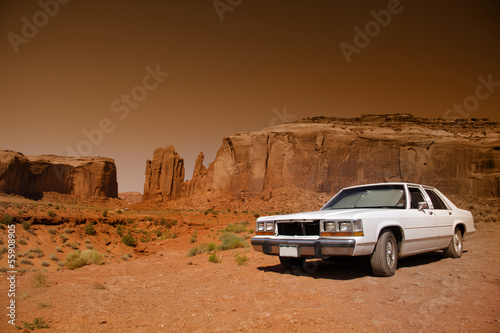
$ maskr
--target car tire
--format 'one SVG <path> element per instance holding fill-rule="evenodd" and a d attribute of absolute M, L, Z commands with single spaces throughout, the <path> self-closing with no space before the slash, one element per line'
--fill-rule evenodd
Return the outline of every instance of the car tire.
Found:
<path fill-rule="evenodd" d="M 462 255 L 463 243 L 463 239 L 461 231 L 457 228 L 456 228 L 452 238 L 448 247 L 445 251 L 445 256 L 452 258 L 460 258 Z"/>
<path fill-rule="evenodd" d="M 281 257 L 280 255 L 279 259 L 281 264 L 285 269 L 294 270 L 302 270 L 305 260 L 304 258 L 286 257 Z"/>
<path fill-rule="evenodd" d="M 378 240 L 374 250 L 370 257 L 370 262 L 372 270 L 374 275 L 384 277 L 388 277 L 394 275 L 397 267 L 398 255 L 398 247 L 396 239 L 392 231 L 386 229 L 380 236 Z"/>

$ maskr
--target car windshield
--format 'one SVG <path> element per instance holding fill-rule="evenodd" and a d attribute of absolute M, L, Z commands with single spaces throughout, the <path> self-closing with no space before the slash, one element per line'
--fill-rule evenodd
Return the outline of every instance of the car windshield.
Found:
<path fill-rule="evenodd" d="M 370 186 L 345 189 L 340 192 L 327 203 L 321 210 L 368 208 L 392 208 L 403 209 L 406 207 L 404 185 L 378 185 L 376 186 Z"/>

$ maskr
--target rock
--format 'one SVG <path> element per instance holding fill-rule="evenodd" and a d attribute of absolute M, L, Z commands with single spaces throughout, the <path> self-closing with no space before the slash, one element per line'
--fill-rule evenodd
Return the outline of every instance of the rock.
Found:
<path fill-rule="evenodd" d="M 11 193 L 32 197 L 39 197 L 44 192 L 54 192 L 71 195 L 79 198 L 106 197 L 117 198 L 117 191 L 116 168 L 113 159 L 98 157 L 66 157 L 53 155 L 25 156 L 21 153 L 1 150 L 0 155 L 0 192 Z"/>
<path fill-rule="evenodd" d="M 500 133 L 498 123 L 475 119 L 465 120 L 452 120 L 417 118 L 407 114 L 390 115 L 364 115 L 358 118 L 342 119 L 319 117 L 267 128 L 260 131 L 236 134 L 225 137 L 215 159 L 206 171 L 201 167 L 203 156 L 199 156 L 192 180 L 182 184 L 182 197 L 196 197 L 196 202 L 216 201 L 216 197 L 237 199 L 246 203 L 255 198 L 262 200 L 274 200 L 276 189 L 296 188 L 314 193 L 334 194 L 343 187 L 369 183 L 399 181 L 427 184 L 436 187 L 447 195 L 469 195 L 488 198 L 500 198 L 500 169 L 498 163 L 500 156 Z M 155 151 L 153 162 L 148 162 L 146 188 L 163 188 L 161 200 L 176 199 L 179 195 L 167 195 L 173 191 L 168 186 L 160 187 L 158 167 L 165 158 L 164 150 Z M 169 146 L 167 161 L 180 160 L 173 147 Z M 164 177 L 178 180 L 182 178 L 175 175 L 171 166 Z"/>
<path fill-rule="evenodd" d="M 175 150 L 174 146 L 170 145 L 164 148 L 159 148 L 155 149 L 152 160 L 148 160 L 146 164 L 146 177 L 143 198 L 155 201 L 166 201 L 178 198 L 181 192 L 181 187 L 184 180 L 184 161 Z"/>
<path fill-rule="evenodd" d="M 127 202 L 132 205 L 142 201 L 143 197 L 142 193 L 138 192 L 121 192 L 123 193 L 118 193 L 118 197 L 123 200 Z"/>

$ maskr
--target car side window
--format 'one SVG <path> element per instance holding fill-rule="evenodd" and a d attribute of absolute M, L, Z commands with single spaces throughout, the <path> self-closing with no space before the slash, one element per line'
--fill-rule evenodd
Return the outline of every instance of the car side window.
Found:
<path fill-rule="evenodd" d="M 444 209 L 442 210 L 448 209 L 446 205 L 438 195 L 434 191 L 430 190 L 426 190 L 426 192 L 430 198 L 434 207 L 434 209 Z"/>
<path fill-rule="evenodd" d="M 426 202 L 426 201 L 423 196 L 421 191 L 417 188 L 409 187 L 410 194 L 411 198 L 411 209 L 418 209 L 418 203 L 421 202 Z"/>

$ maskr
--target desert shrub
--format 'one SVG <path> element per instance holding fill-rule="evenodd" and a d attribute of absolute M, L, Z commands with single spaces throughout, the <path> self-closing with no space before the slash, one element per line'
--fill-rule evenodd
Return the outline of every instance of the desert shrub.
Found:
<path fill-rule="evenodd" d="M 50 228 L 46 231 L 50 234 L 55 235 L 57 232 L 57 230 L 55 229 Z"/>
<path fill-rule="evenodd" d="M 219 236 L 221 243 L 218 248 L 220 250 L 226 250 L 240 248 L 248 247 L 249 246 L 247 242 L 242 238 L 233 233 L 225 232 Z"/>
<path fill-rule="evenodd" d="M 1 246 L 0 249 L 0 254 L 2 254 L 8 252 L 8 247 L 6 246 Z"/>
<path fill-rule="evenodd" d="M 190 243 L 194 243 L 196 242 L 198 237 L 197 232 L 196 230 L 191 236 L 190 239 Z"/>
<path fill-rule="evenodd" d="M 220 257 L 218 257 L 216 253 L 212 253 L 208 258 L 208 261 L 214 263 L 221 263 L 222 261 Z"/>
<path fill-rule="evenodd" d="M 67 228 L 62 231 L 66 234 L 70 234 L 74 232 L 74 230 Z"/>
<path fill-rule="evenodd" d="M 53 261 L 58 261 L 60 260 L 57 256 L 56 254 L 52 253 L 49 255 L 49 259 Z"/>
<path fill-rule="evenodd" d="M 5 225 L 9 225 L 13 223 L 14 221 L 13 217 L 11 215 L 7 214 L 5 214 L 2 218 L 1 223 Z"/>
<path fill-rule="evenodd" d="M 91 249 L 91 250 L 95 248 L 93 244 L 85 244 L 87 249 Z"/>
<path fill-rule="evenodd" d="M 256 213 L 253 214 L 255 218 L 259 218 L 260 216 L 260 214 Z"/>
<path fill-rule="evenodd" d="M 58 252 L 62 253 L 63 251 L 64 250 L 60 247 L 56 247 L 55 250 Z"/>
<path fill-rule="evenodd" d="M 220 230 L 224 232 L 241 233 L 246 232 L 247 230 L 244 224 L 239 223 L 237 224 L 230 224 L 226 227 L 227 228 Z"/>
<path fill-rule="evenodd" d="M 157 237 L 160 237 L 162 234 L 162 230 L 160 229 L 158 229 L 153 232 L 155 233 Z"/>
<path fill-rule="evenodd" d="M 40 303 L 39 302 L 39 307 L 42 308 L 50 307 L 52 306 L 51 303 L 47 302 L 48 301 L 44 301 Z"/>
<path fill-rule="evenodd" d="M 107 217 L 108 213 L 108 211 L 109 210 L 105 209 L 102 211 L 102 215 L 103 217 Z"/>
<path fill-rule="evenodd" d="M 67 234 L 61 234 L 60 237 L 64 244 L 68 239 L 69 238 L 65 235 Z"/>
<path fill-rule="evenodd" d="M 42 261 L 41 266 L 48 267 L 46 266 L 50 266 L 50 264 L 48 262 L 44 261 Z"/>
<path fill-rule="evenodd" d="M 38 247 L 37 248 L 31 249 L 27 251 L 27 254 L 33 254 L 38 258 L 40 258 L 44 256 L 44 254 L 42 250 Z"/>
<path fill-rule="evenodd" d="M 66 256 L 66 260 L 64 265 L 70 269 L 74 269 L 82 267 L 86 265 L 95 264 L 100 266 L 103 262 L 103 258 L 104 258 L 102 254 L 96 250 L 86 250 L 82 252 L 79 250 L 70 253 Z"/>
<path fill-rule="evenodd" d="M 19 239 L 17 243 L 21 245 L 27 245 L 27 241 L 24 239 Z"/>
<path fill-rule="evenodd" d="M 152 239 L 147 237 L 144 237 L 140 238 L 140 241 L 143 242 L 150 242 L 151 240 Z"/>
<path fill-rule="evenodd" d="M 215 251 L 216 248 L 216 244 L 212 242 L 210 243 L 208 243 L 206 248 L 206 252 L 210 252 Z"/>
<path fill-rule="evenodd" d="M 121 224 L 118 224 L 116 230 L 116 231 L 119 236 L 123 236 L 124 232 L 123 227 Z"/>
<path fill-rule="evenodd" d="M 36 273 L 33 277 L 31 283 L 33 287 L 37 288 L 44 287 L 48 286 L 48 281 L 47 276 L 40 273 Z"/>
<path fill-rule="evenodd" d="M 73 243 L 69 243 L 69 247 L 70 247 L 75 250 L 78 250 L 80 247 L 80 243 L 78 242 L 71 242 Z"/>
<path fill-rule="evenodd" d="M 122 236 L 122 242 L 126 245 L 131 247 L 135 247 L 137 244 L 136 240 L 135 239 L 131 233 L 129 233 L 127 234 Z"/>
<path fill-rule="evenodd" d="M 50 210 L 47 212 L 47 215 L 50 217 L 55 217 L 56 215 L 56 213 L 54 211 Z"/>
<path fill-rule="evenodd" d="M 87 222 L 85 225 L 84 230 L 85 234 L 90 235 L 95 235 L 96 233 L 96 231 L 93 223 L 91 222 Z"/>
<path fill-rule="evenodd" d="M 8 269 L 9 268 L 4 267 L 0 267 L 0 273 L 7 273 Z"/>
<path fill-rule="evenodd" d="M 196 246 L 190 249 L 187 254 L 188 257 L 192 257 L 202 253 L 206 252 L 206 245 L 204 244 L 199 245 L 201 246 Z"/>
<path fill-rule="evenodd" d="M 105 286 L 99 283 L 94 283 L 93 286 L 94 289 L 102 290 L 105 289 Z"/>
<path fill-rule="evenodd" d="M 148 216 L 148 217 L 145 218 L 145 221 L 152 221 L 153 219 L 153 218 Z"/>
<path fill-rule="evenodd" d="M 22 228 L 25 230 L 30 230 L 30 229 L 32 225 L 32 223 L 28 221 L 23 220 L 22 223 Z"/>
<path fill-rule="evenodd" d="M 22 264 L 29 265 L 33 265 L 32 261 L 28 259 L 21 259 L 20 262 Z"/>
<path fill-rule="evenodd" d="M 241 255 L 240 254 L 236 254 L 235 256 L 235 260 L 236 262 L 239 266 L 246 265 L 246 263 L 248 260 L 247 256 L 245 254 Z"/>
<path fill-rule="evenodd" d="M 31 322 L 33 323 L 25 322 L 23 320 L 23 328 L 31 331 L 37 329 L 49 328 L 49 325 L 45 323 L 43 319 L 41 318 L 36 318 Z"/>

